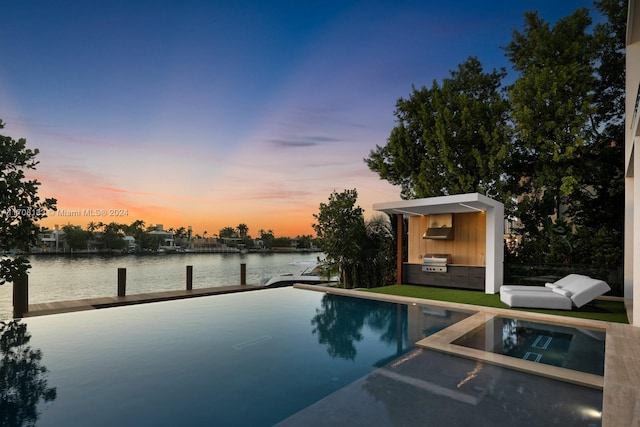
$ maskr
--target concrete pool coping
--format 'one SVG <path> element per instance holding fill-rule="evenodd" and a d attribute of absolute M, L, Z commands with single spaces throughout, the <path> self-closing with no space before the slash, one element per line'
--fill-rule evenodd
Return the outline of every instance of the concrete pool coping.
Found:
<path fill-rule="evenodd" d="M 640 328 L 625 324 L 506 309 L 391 295 L 369 293 L 356 290 L 297 284 L 295 288 L 304 289 L 361 298 L 408 304 L 427 305 L 478 313 L 433 335 L 416 343 L 419 347 L 433 349 L 462 357 L 485 361 L 518 370 L 523 370 L 539 376 L 546 376 L 590 387 L 601 388 L 603 393 L 602 426 L 640 425 Z M 532 362 L 522 361 L 506 356 L 501 356 L 477 350 L 459 351 L 463 348 L 449 343 L 493 316 L 507 317 L 553 324 L 561 326 L 579 327 L 602 330 L 606 332 L 604 377 L 594 378 L 599 376 L 579 373 L 561 368 L 552 369 L 542 368 L 539 363 L 536 370 L 529 369 Z M 594 384 L 582 384 L 585 380 Z"/>

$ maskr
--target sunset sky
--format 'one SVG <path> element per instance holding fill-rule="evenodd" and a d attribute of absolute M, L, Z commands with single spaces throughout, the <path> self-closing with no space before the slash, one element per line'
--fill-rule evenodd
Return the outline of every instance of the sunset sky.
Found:
<path fill-rule="evenodd" d="M 538 10 L 543 18 L 552 22 L 580 7 L 593 7 L 590 1 L 565 0 L 405 1 L 143 1 L 3 1 L 0 30 L 0 118 L 7 124 L 2 134 L 27 139 L 29 147 L 41 149 L 36 177 L 42 182 L 40 195 L 57 198 L 60 214 L 53 213 L 42 225 L 86 225 L 91 221 L 130 223 L 137 219 L 167 227 L 193 226 L 194 233 L 217 234 L 221 228 L 245 223 L 255 238 L 260 229 L 273 230 L 278 237 L 312 234 L 313 215 L 333 191 L 357 188 L 360 205 L 370 217 L 373 203 L 400 200 L 399 190 L 369 171 L 363 160 L 376 145 L 384 145 L 394 124 L 395 101 L 410 94 L 412 85 L 420 87 L 441 79 L 472 55 L 477 56 L 487 70 L 508 65 L 501 47 L 509 43 L 513 28 L 522 29 L 524 10 Z M 96 216 L 67 216 L 77 210 L 93 212 Z"/>

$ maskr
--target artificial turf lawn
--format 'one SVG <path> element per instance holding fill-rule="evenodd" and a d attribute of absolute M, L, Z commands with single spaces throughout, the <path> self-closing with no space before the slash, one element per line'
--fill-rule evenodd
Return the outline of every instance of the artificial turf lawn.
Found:
<path fill-rule="evenodd" d="M 521 311 L 526 311 L 556 315 L 597 320 L 620 323 L 628 323 L 626 310 L 623 301 L 595 300 L 583 307 L 570 310 L 551 310 L 511 308 L 501 302 L 499 294 L 488 294 L 478 291 L 431 287 L 411 285 L 394 285 L 370 289 L 366 291 L 377 293 L 435 300 L 468 304 Z"/>

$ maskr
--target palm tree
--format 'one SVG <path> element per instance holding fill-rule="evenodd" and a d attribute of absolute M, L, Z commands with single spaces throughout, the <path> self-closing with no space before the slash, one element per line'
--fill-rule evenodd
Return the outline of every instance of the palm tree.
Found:
<path fill-rule="evenodd" d="M 175 229 L 175 234 L 177 238 L 181 238 L 182 237 L 186 234 L 186 230 L 185 227 L 181 227 L 176 230 Z"/>
<path fill-rule="evenodd" d="M 137 239 L 141 237 L 141 236 L 144 232 L 144 228 L 145 222 L 142 220 L 136 220 L 126 227 L 126 231 L 125 229 L 126 234 L 133 236 Z"/>
<path fill-rule="evenodd" d="M 243 239 L 247 237 L 248 232 L 248 228 L 249 229 L 247 225 L 243 223 L 242 223 L 237 226 L 238 234 L 239 232 L 239 237 Z"/>
<path fill-rule="evenodd" d="M 367 273 L 367 283 L 369 287 L 382 286 L 386 285 L 393 277 L 394 272 L 395 250 L 394 239 L 391 225 L 388 219 L 382 215 L 378 215 L 373 217 L 365 223 L 365 240 L 362 248 L 364 257 L 365 267 L 362 271 Z"/>

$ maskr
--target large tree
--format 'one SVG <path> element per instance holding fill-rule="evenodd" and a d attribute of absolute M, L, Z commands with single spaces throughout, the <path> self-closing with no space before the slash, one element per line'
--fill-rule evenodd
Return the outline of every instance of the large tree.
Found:
<path fill-rule="evenodd" d="M 520 206 L 527 208 L 526 212 L 519 212 L 519 216 L 535 214 L 541 220 L 552 214 L 562 218 L 564 214 L 563 207 L 567 206 L 582 180 L 580 163 L 591 136 L 590 120 L 595 112 L 593 101 L 593 89 L 596 83 L 594 72 L 595 55 L 593 38 L 587 31 L 592 22 L 587 9 L 578 9 L 571 15 L 557 21 L 553 27 L 534 12 L 526 12 L 524 31 L 514 31 L 512 40 L 505 49 L 514 69 L 520 74 L 509 90 L 511 105 L 511 117 L 515 126 L 516 152 L 511 170 L 518 185 L 518 195 L 525 200 Z M 530 225 L 536 228 L 541 227 L 542 222 Z"/>
<path fill-rule="evenodd" d="M 365 160 L 369 168 L 393 184 L 401 186 L 403 198 L 427 197 L 472 192 L 479 192 L 494 197 L 503 195 L 503 176 L 511 151 L 507 121 L 508 103 L 502 93 L 501 82 L 505 74 L 505 70 L 485 72 L 479 60 L 472 56 L 440 84 L 435 80 L 430 88 L 413 89 L 411 97 L 397 100 L 395 113 L 397 124 L 392 130 L 385 146 L 376 146 Z"/>
<path fill-rule="evenodd" d="M 35 170 L 39 162 L 34 159 L 40 150 L 27 148 L 25 138 L 15 140 L 9 136 L 0 135 L 0 250 L 7 252 L 14 250 L 28 251 L 31 244 L 35 244 L 39 228 L 36 222 L 47 217 L 47 210 L 55 210 L 56 200 L 52 198 L 41 199 L 38 195 L 39 180 L 26 178 L 25 172 L 29 170 Z M 30 265 L 27 259 L 21 255 L 16 257 L 3 257 L 0 263 L 0 285 L 6 282 L 11 282 L 25 275 Z M 4 129 L 4 123 L 0 119 L 0 129 Z"/>
<path fill-rule="evenodd" d="M 522 243 L 518 254 L 521 261 L 592 264 L 610 267 L 621 264 L 624 188 L 623 169 L 625 40 L 626 2 L 622 0 L 602 0 L 595 5 L 607 19 L 591 30 L 591 17 L 586 9 L 580 9 L 551 25 L 534 13 L 526 13 L 524 31 L 514 31 L 512 40 L 505 50 L 519 76 L 509 90 L 517 149 L 510 172 L 517 184 L 513 192 L 519 196 L 517 216 L 522 219 Z"/>
<path fill-rule="evenodd" d="M 591 141 L 580 162 L 583 180 L 574 198 L 569 214 L 576 223 L 593 229 L 606 228 L 615 234 L 623 233 L 624 185 L 624 144 L 625 94 L 625 52 L 627 0 L 603 0 L 595 3 L 597 8 L 608 19 L 596 25 L 594 32 L 594 50 L 597 58 L 595 71 L 596 81 L 593 91 L 593 97 L 595 112 L 591 119 Z"/>
<path fill-rule="evenodd" d="M 623 255 L 624 217 L 624 162 L 625 78 L 625 64 L 627 0 L 602 0 L 595 2 L 596 7 L 606 19 L 594 27 L 594 45 L 596 61 L 594 96 L 595 113 L 592 118 L 592 142 L 582 158 L 582 183 L 574 197 L 568 213 L 572 219 L 579 227 L 577 231 L 581 244 L 575 252 L 574 259 L 580 259 L 583 263 L 611 269 L 616 266 L 621 266 Z"/>

